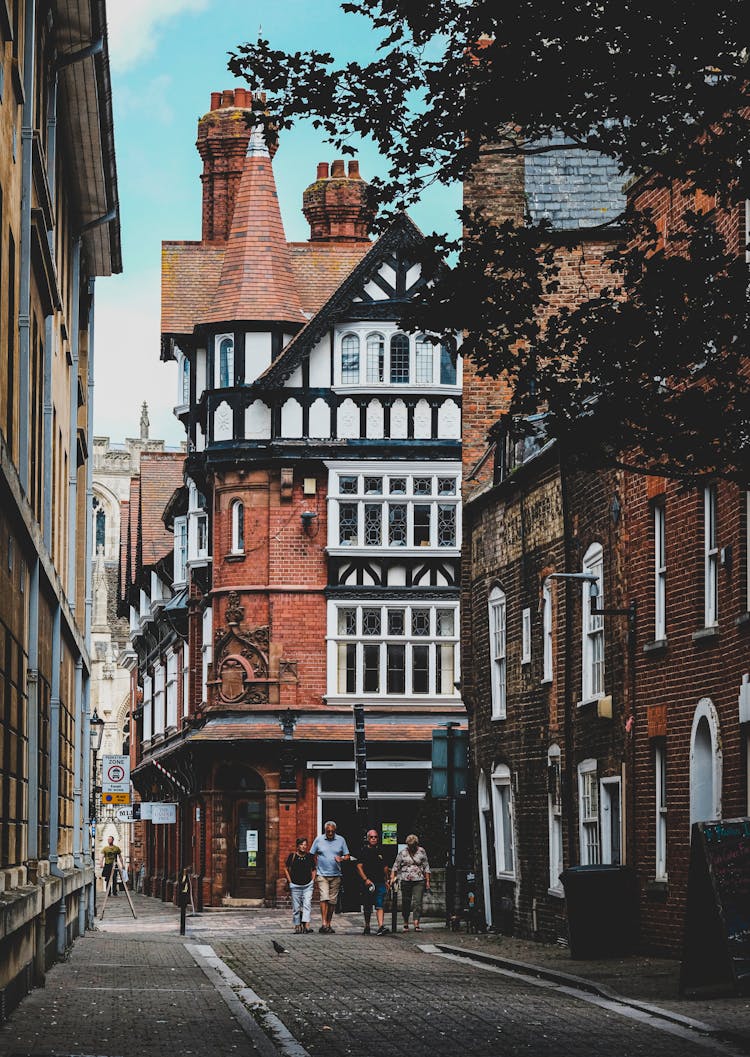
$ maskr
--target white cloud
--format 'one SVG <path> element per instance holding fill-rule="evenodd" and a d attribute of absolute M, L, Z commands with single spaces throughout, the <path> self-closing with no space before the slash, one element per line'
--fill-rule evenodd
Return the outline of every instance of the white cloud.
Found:
<path fill-rule="evenodd" d="M 113 441 L 121 441 L 127 436 L 138 436 L 141 404 L 144 400 L 148 403 L 152 437 L 162 438 L 174 445 L 184 438 L 184 431 L 171 412 L 176 402 L 177 380 L 175 363 L 160 363 L 160 277 L 158 271 L 144 270 L 97 281 L 96 288 L 94 371 L 94 434 L 110 436 Z"/>
<path fill-rule="evenodd" d="M 113 0 L 108 6 L 108 22 L 111 62 L 113 70 L 120 72 L 127 70 L 149 56 L 155 51 L 165 23 L 172 19 L 204 10 L 208 7 L 209 0 Z"/>

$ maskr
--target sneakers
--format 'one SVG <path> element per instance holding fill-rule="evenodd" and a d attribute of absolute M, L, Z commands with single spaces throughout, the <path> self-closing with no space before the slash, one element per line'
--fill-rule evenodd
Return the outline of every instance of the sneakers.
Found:
<path fill-rule="evenodd" d="M 329 931 L 328 927 L 324 926 L 320 926 L 322 927 L 319 927 L 318 932 L 321 934 L 325 934 Z"/>
<path fill-rule="evenodd" d="M 387 934 L 390 932 L 389 928 L 384 925 L 377 928 L 376 935 L 381 936 Z"/>

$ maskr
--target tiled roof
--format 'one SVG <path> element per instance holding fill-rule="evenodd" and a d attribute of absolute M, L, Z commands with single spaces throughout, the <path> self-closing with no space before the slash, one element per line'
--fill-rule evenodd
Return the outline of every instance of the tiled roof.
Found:
<path fill-rule="evenodd" d="M 284 738 L 282 727 L 278 720 L 270 718 L 266 715 L 249 713 L 230 718 L 210 719 L 204 726 L 190 735 L 189 741 L 229 741 L 233 740 L 280 741 Z M 413 712 L 388 716 L 366 717 L 366 734 L 368 742 L 431 742 L 433 729 L 447 718 L 458 719 L 457 715 L 448 717 L 441 711 L 439 715 L 429 713 L 416 718 Z M 322 708 L 319 716 L 312 713 L 297 714 L 293 738 L 297 742 L 307 741 L 353 742 L 353 721 L 350 713 L 343 716 L 334 715 Z"/>
<path fill-rule="evenodd" d="M 305 321 L 293 272 L 283 227 L 270 157 L 262 141 L 254 132 L 251 136 L 242 176 L 235 197 L 233 219 L 218 286 L 211 304 L 202 322 L 251 320 L 301 323 Z"/>
<path fill-rule="evenodd" d="M 303 310 L 307 313 L 314 314 L 322 307 L 371 248 L 371 242 L 351 243 L 331 243 L 289 243 L 289 249 L 292 267 L 295 275 Z"/>
<path fill-rule="evenodd" d="M 176 241 L 162 243 L 162 312 L 161 331 L 165 334 L 192 334 L 196 323 L 203 319 L 208 311 L 220 278 L 225 249 L 224 245 L 204 244 L 200 242 Z"/>
<path fill-rule="evenodd" d="M 616 163 L 598 152 L 586 150 L 571 144 L 568 150 L 557 149 L 544 153 L 528 155 L 525 160 L 525 187 L 529 211 L 534 220 L 548 219 L 554 229 L 571 230 L 595 226 L 612 220 L 624 209 L 625 201 L 623 186 L 627 177 L 620 172 Z M 551 144 L 557 147 L 567 142 L 561 134 L 555 134 L 549 140 L 539 141 L 539 145 Z"/>
<path fill-rule="evenodd" d="M 142 565 L 147 566 L 155 564 L 173 549 L 174 541 L 173 533 L 167 531 L 162 520 L 163 510 L 176 488 L 182 485 L 185 455 L 177 452 L 142 453 L 140 467 L 140 489 L 139 528 Z"/>

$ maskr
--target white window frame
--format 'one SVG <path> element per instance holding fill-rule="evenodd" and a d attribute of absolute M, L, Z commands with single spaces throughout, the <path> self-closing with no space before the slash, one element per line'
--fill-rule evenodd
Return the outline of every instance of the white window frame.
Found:
<path fill-rule="evenodd" d="M 542 589 L 542 621 L 543 643 L 543 682 L 552 682 L 554 671 L 553 630 L 552 585 L 549 579 L 545 579 Z"/>
<path fill-rule="evenodd" d="M 178 407 L 188 407 L 190 403 L 190 371 L 191 367 L 189 358 L 182 352 L 179 358 L 178 383 Z"/>
<path fill-rule="evenodd" d="M 154 723 L 154 735 L 163 734 L 165 729 L 165 691 L 166 687 L 165 670 L 163 663 L 159 662 L 154 665 L 153 721 Z"/>
<path fill-rule="evenodd" d="M 174 518 L 174 548 L 173 571 L 173 585 L 181 585 L 186 583 L 187 579 L 188 535 L 187 516 L 182 516 Z"/>
<path fill-rule="evenodd" d="M 459 660 L 459 607 L 456 601 L 441 603 L 427 600 L 410 604 L 395 601 L 385 605 L 353 601 L 329 603 L 327 644 L 328 652 L 328 702 L 339 698 L 349 701 L 354 697 L 378 700 L 408 700 L 412 705 L 445 702 L 459 697 L 455 684 L 460 677 Z M 404 646 L 404 692 L 388 693 L 388 645 Z M 414 665 L 414 647 L 426 647 L 428 652 L 427 691 L 415 691 L 413 687 Z M 375 648 L 377 652 L 378 690 L 365 689 L 365 647 Z M 429 634 L 417 636 L 412 633 L 412 610 L 429 610 Z M 363 613 L 370 610 L 379 612 L 380 632 L 374 635 L 364 634 Z M 389 634 L 388 610 L 403 611 L 403 634 Z M 354 610 L 355 632 L 349 635 L 340 629 L 340 614 Z M 438 631 L 438 611 L 447 611 L 452 615 L 453 629 L 451 634 Z M 355 689 L 347 690 L 341 679 L 343 665 L 344 681 L 351 654 L 354 658 Z M 450 647 L 447 670 L 443 647 Z M 447 685 L 449 691 L 441 692 L 441 685 Z"/>
<path fill-rule="evenodd" d="M 525 665 L 530 663 L 532 658 L 532 636 L 531 613 L 530 607 L 522 609 L 522 639 L 521 664 Z"/>
<path fill-rule="evenodd" d="M 495 766 L 492 773 L 492 795 L 495 844 L 495 870 L 497 878 L 508 879 L 515 879 L 515 856 L 513 787 L 511 771 L 507 765 L 501 764 Z"/>
<path fill-rule="evenodd" d="M 667 574 L 666 551 L 666 507 L 662 502 L 654 505 L 654 611 L 655 615 L 654 624 L 654 641 L 661 641 L 666 639 L 666 578 Z"/>
<path fill-rule="evenodd" d="M 549 870 L 549 894 L 563 895 L 563 888 L 560 876 L 564 867 L 562 791 L 561 751 L 559 745 L 552 745 L 548 751 L 548 798 Z M 556 772 L 554 776 L 550 773 L 554 767 Z M 551 786 L 554 778 L 554 787 Z"/>
<path fill-rule="evenodd" d="M 234 384 L 235 365 L 234 361 L 235 347 L 235 342 L 233 334 L 226 333 L 216 336 L 214 346 L 214 389 L 232 388 Z M 221 346 L 224 341 L 229 341 L 231 346 L 227 359 L 227 364 L 229 381 L 227 386 L 223 386 L 221 382 Z"/>
<path fill-rule="evenodd" d="M 603 777 L 599 783 L 600 847 L 600 861 L 605 864 L 621 865 L 624 860 L 622 796 L 622 784 L 619 776 Z M 617 821 L 619 852 L 620 857 L 618 863 L 613 863 L 613 854 L 612 837 L 613 823 L 610 815 L 611 805 L 615 800 L 617 804 Z"/>
<path fill-rule="evenodd" d="M 328 548 L 335 552 L 357 550 L 369 555 L 380 552 L 409 555 L 424 554 L 427 549 L 441 554 L 459 553 L 461 546 L 461 490 L 460 473 L 454 462 L 436 470 L 435 464 L 411 464 L 408 469 L 384 468 L 382 463 L 332 467 L 329 476 L 328 509 Z M 405 543 L 389 543 L 389 509 L 390 505 L 406 507 Z M 356 537 L 349 540 L 340 539 L 340 509 L 342 505 L 355 506 L 357 510 Z M 365 521 L 365 507 L 380 507 L 380 537 L 377 543 L 366 543 Z M 418 506 L 428 506 L 430 511 L 429 539 L 417 545 L 415 537 L 415 511 Z M 451 508 L 453 512 L 453 543 L 441 544 L 439 527 L 442 513 L 441 508 Z M 415 493 L 415 482 L 421 479 L 430 479 L 430 494 L 423 495 Z M 367 478 L 378 478 L 382 480 L 381 493 L 366 492 Z M 341 480 L 356 477 L 356 492 L 341 493 Z M 389 492 L 393 480 L 405 480 L 405 491 L 398 493 Z M 440 480 L 453 482 L 453 491 L 448 494 L 439 494 Z"/>
<path fill-rule="evenodd" d="M 213 613 L 210 604 L 204 611 L 202 619 L 202 644 L 201 648 L 202 694 L 202 701 L 204 705 L 208 703 L 208 667 L 212 660 L 213 652 Z"/>
<path fill-rule="evenodd" d="M 718 579 L 719 551 L 717 541 L 717 491 L 715 483 L 705 487 L 703 493 L 704 537 L 704 623 L 705 627 L 715 627 L 718 622 Z"/>
<path fill-rule="evenodd" d="M 233 499 L 231 503 L 231 553 L 236 555 L 245 554 L 245 526 L 244 522 L 245 514 L 245 507 L 244 502 L 240 499 Z"/>
<path fill-rule="evenodd" d="M 655 880 L 666 881 L 668 877 L 667 866 L 667 758 L 666 744 L 657 741 L 654 746 L 655 788 Z"/>
<path fill-rule="evenodd" d="M 182 649 L 181 661 L 182 681 L 182 707 L 183 717 L 187 717 L 189 713 L 189 646 L 186 642 Z"/>
<path fill-rule="evenodd" d="M 591 597 L 590 583 L 586 580 L 582 586 L 582 703 L 601 698 L 605 693 L 605 641 L 604 618 L 591 612 L 594 600 L 596 609 L 604 608 L 603 578 L 603 549 L 600 543 L 594 543 L 588 549 L 584 557 L 582 568 L 584 574 L 595 576 L 598 588 L 598 594 L 595 600 Z"/>
<path fill-rule="evenodd" d="M 598 801 L 599 795 L 599 788 L 597 770 L 597 760 L 588 758 L 578 765 L 579 809 L 579 856 L 581 865 L 593 865 L 601 862 L 601 842 Z"/>
<path fill-rule="evenodd" d="M 143 742 L 149 742 L 153 736 L 153 682 L 151 676 L 145 674 L 143 682 Z"/>
<path fill-rule="evenodd" d="M 348 385 L 359 384 L 361 373 L 361 336 L 357 333 L 348 331 L 340 337 L 340 359 L 339 364 L 341 383 L 343 385 Z M 344 379 L 344 345 L 347 340 L 356 341 L 356 378 L 352 379 Z"/>
<path fill-rule="evenodd" d="M 490 593 L 488 600 L 488 620 L 491 696 L 491 719 L 505 719 L 507 715 L 507 601 L 505 593 L 499 586 L 494 586 Z"/>
<path fill-rule="evenodd" d="M 456 353 L 455 380 L 451 382 L 442 382 L 442 344 L 431 344 L 431 370 L 426 362 L 424 334 L 407 335 L 393 323 L 373 326 L 372 322 L 350 324 L 336 333 L 334 339 L 334 387 L 348 389 L 352 388 L 383 389 L 398 393 L 407 390 L 456 390 L 461 388 L 462 378 L 460 351 Z M 408 381 L 391 382 L 391 341 L 397 334 L 407 338 L 409 344 Z M 343 344 L 347 337 L 356 337 L 359 341 L 359 355 L 357 379 L 344 380 L 343 361 Z M 373 372 L 369 370 L 368 340 L 379 336 L 383 342 L 382 364 L 375 363 Z M 425 380 L 417 380 L 417 366 L 420 362 L 420 374 Z M 216 340 L 217 358 L 220 338 Z"/>
<path fill-rule="evenodd" d="M 177 685 L 178 663 L 176 653 L 171 649 L 165 654 L 166 685 L 165 690 L 166 720 L 165 725 L 167 730 L 177 728 Z"/>

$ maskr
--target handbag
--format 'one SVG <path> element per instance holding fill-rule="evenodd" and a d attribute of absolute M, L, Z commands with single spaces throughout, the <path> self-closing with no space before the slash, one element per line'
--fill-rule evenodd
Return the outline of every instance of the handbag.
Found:
<path fill-rule="evenodd" d="M 120 877 L 123 884 L 127 884 L 129 877 L 127 869 L 123 866 L 120 870 Z"/>

